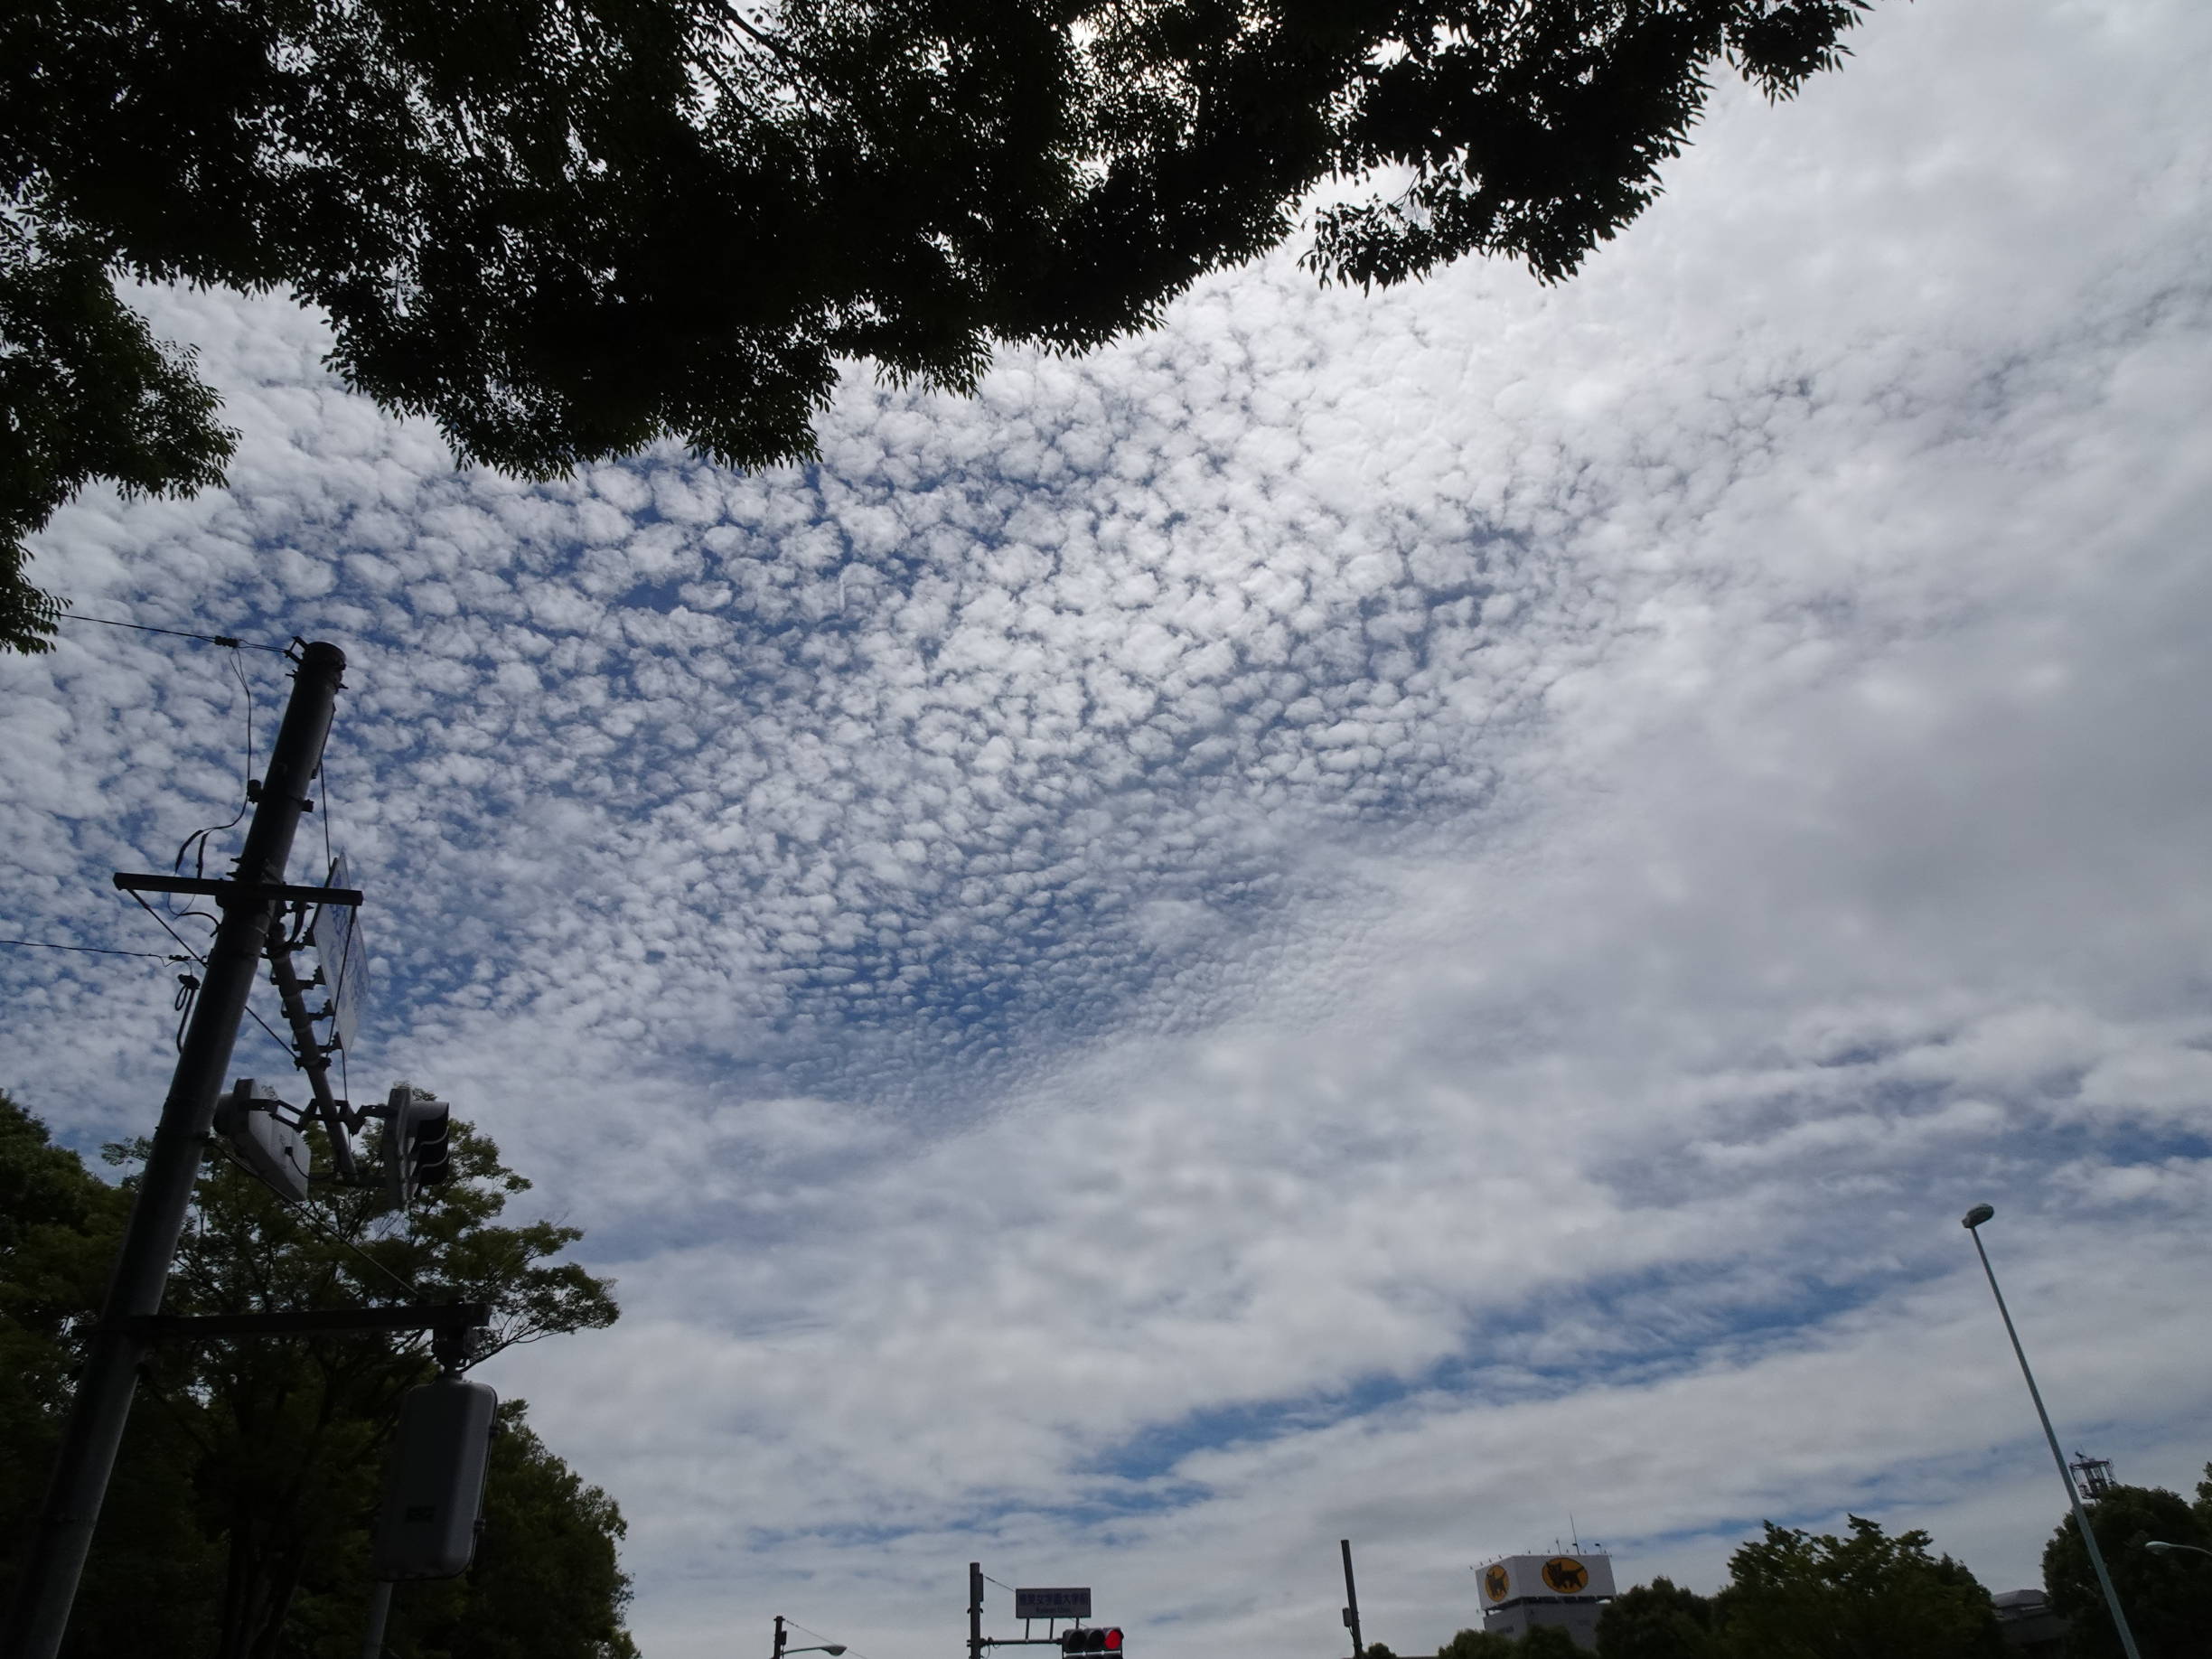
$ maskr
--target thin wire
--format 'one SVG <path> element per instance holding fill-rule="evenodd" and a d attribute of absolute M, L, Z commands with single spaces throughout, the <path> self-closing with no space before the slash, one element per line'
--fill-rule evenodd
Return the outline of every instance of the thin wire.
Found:
<path fill-rule="evenodd" d="M 55 620 L 90 623 L 163 634 L 213 643 L 234 650 L 252 649 L 288 656 L 288 648 L 246 641 L 231 636 L 209 635 L 90 616 L 64 611 Z"/>
<path fill-rule="evenodd" d="M 0 939 L 0 945 L 37 948 L 138 957 L 173 963 L 196 960 L 185 956 L 96 947 L 86 947 L 14 939 Z"/>
<path fill-rule="evenodd" d="M 196 951 L 169 923 L 168 918 L 146 902 L 144 895 L 133 890 L 130 895 L 148 914 L 153 916 L 188 953 L 191 961 L 202 966 L 206 966 L 206 958 Z"/>
<path fill-rule="evenodd" d="M 206 958 L 199 953 L 172 927 L 161 912 L 146 903 L 143 895 L 134 891 L 130 895 L 172 935 L 191 954 L 186 958 L 167 958 L 171 961 L 188 960 L 203 967 L 208 965 Z M 249 1004 L 244 1012 L 298 1064 L 297 1051 L 289 1040 L 276 1033 Z M 201 988 L 195 979 L 180 994 L 177 1002 L 179 1015 L 188 1017 L 192 994 Z M 184 1018 L 180 1018 L 177 1038 L 180 1049 Z M 179 980 L 190 979 L 192 976 L 183 975 Z"/>
<path fill-rule="evenodd" d="M 783 1621 L 787 1626 L 804 1634 L 815 1636 L 820 1643 L 830 1645 L 831 1639 L 820 1632 L 813 1630 L 787 1617 Z M 847 1647 L 847 1653 L 851 1655 L 851 1659 L 869 1659 L 857 1648 Z"/>
<path fill-rule="evenodd" d="M 367 1254 L 351 1241 L 331 1228 L 301 1201 L 293 1200 L 271 1187 L 269 1192 L 311 1227 L 323 1233 L 326 1239 L 351 1251 L 369 1265 L 416 1297 L 422 1298 L 427 1294 L 418 1286 Z M 219 1139 L 218 1143 L 232 1165 L 257 1180 L 261 1179 L 226 1142 Z"/>
<path fill-rule="evenodd" d="M 245 1011 L 293 1060 L 296 1068 L 301 1069 L 297 1051 L 289 1040 L 280 1036 L 248 1005 Z"/>
<path fill-rule="evenodd" d="M 246 783 L 238 810 L 228 822 L 197 830 L 183 840 L 173 863 L 173 870 L 181 870 L 185 853 L 192 848 L 194 841 L 199 843 L 194 869 L 195 876 L 204 876 L 204 859 L 210 835 L 232 830 L 245 815 L 251 797 L 254 752 L 254 699 L 240 658 L 235 653 L 228 660 L 236 675 L 245 699 L 245 744 L 243 771 Z"/>
<path fill-rule="evenodd" d="M 183 1040 L 193 999 L 202 983 L 189 973 L 178 975 L 179 989 L 173 1005 L 180 1017 L 173 1036 L 173 1044 L 178 1053 L 182 1053 Z M 141 894 L 135 891 L 129 895 L 149 914 L 153 916 L 188 953 L 188 960 L 198 965 L 206 966 L 206 960 L 169 924 L 168 919 L 148 904 Z"/>

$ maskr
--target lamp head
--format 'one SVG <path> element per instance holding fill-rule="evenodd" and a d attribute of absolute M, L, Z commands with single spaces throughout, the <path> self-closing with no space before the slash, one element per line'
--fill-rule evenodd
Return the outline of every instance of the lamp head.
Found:
<path fill-rule="evenodd" d="M 2163 1541 L 2146 1541 L 2143 1547 L 2147 1550 L 2163 1554 L 2173 1551 L 2180 1547 L 2171 1542 Z"/>
<path fill-rule="evenodd" d="M 1995 1213 L 1992 1205 L 1983 1203 L 1975 1205 L 1965 1214 L 1961 1224 L 1970 1231 L 1976 1230 L 1979 1226 L 1993 1217 Z"/>
<path fill-rule="evenodd" d="M 847 1652 L 847 1648 L 844 1645 L 831 1644 L 825 1645 L 822 1651 L 830 1654 L 834 1659 Z"/>

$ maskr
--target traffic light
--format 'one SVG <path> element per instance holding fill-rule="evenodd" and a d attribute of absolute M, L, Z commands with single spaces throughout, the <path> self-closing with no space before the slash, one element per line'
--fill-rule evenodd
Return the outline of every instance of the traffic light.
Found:
<path fill-rule="evenodd" d="M 371 1546 L 371 1577 L 383 1580 L 404 1580 L 452 1578 L 467 1570 L 473 1554 L 498 1396 L 487 1384 L 448 1374 L 404 1395 Z"/>
<path fill-rule="evenodd" d="M 1123 1650 L 1123 1632 L 1118 1626 L 1101 1627 L 1074 1628 L 1062 1634 L 1060 1643 L 1064 1655 L 1093 1654 L 1120 1654 Z"/>
<path fill-rule="evenodd" d="M 405 1205 L 420 1187 L 445 1184 L 452 1178 L 448 1141 L 449 1106 L 426 1092 L 403 1083 L 390 1090 L 386 1114 L 386 1155 L 389 1186 L 396 1203 Z"/>

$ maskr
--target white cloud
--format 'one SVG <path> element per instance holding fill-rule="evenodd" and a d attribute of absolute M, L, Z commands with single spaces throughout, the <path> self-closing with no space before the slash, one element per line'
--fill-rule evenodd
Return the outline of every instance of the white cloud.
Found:
<path fill-rule="evenodd" d="M 1155 333 L 1081 362 L 1011 356 L 969 404 L 847 385 L 814 467 L 737 478 L 664 454 L 544 487 L 454 470 L 432 432 L 346 398 L 322 370 L 316 322 L 277 301 L 160 292 L 159 328 L 200 342 L 246 439 L 230 491 L 180 504 L 89 498 L 55 520 L 35 573 L 94 614 L 279 640 L 337 636 L 351 658 L 321 819 L 351 850 L 382 998 L 358 1072 L 425 1079 L 476 1113 L 622 1284 L 623 1324 L 500 1362 L 553 1443 L 624 1503 L 647 1654 L 680 1659 L 786 1611 L 884 1658 L 957 1632 L 963 1567 L 1097 1587 L 1148 1652 L 1335 1652 L 1335 1539 L 1356 1537 L 1370 1635 L 1415 1653 L 1473 1618 L 1468 1562 L 1579 1526 L 1616 1543 L 1625 1574 L 1709 1584 L 1757 1520 L 1921 1523 L 1999 1587 L 2030 1581 L 2057 1496 L 1954 1217 L 1977 1198 L 2061 1423 L 2141 1479 L 2192 1482 L 2202 1413 L 2206 1058 L 2207 602 L 2202 14 L 2151 0 L 2108 8 L 1882 7 L 1850 69 L 1779 110 L 1724 99 L 1654 211 L 1564 288 L 1484 267 L 1378 297 L 1317 291 L 1285 261 L 1201 286 Z M 168 940 L 104 886 L 235 810 L 243 699 L 208 648 L 77 626 L 52 658 L 0 661 L 10 935 L 162 951 Z M 145 1126 L 171 1036 L 162 963 L 8 952 L 0 1079 L 80 1142 Z M 248 658 L 263 740 L 284 684 L 275 657 Z"/>

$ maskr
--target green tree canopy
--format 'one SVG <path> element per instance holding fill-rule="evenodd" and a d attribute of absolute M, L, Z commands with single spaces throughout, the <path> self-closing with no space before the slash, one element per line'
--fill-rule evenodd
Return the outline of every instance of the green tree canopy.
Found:
<path fill-rule="evenodd" d="M 1711 1600 L 1658 1576 L 1647 1585 L 1636 1585 L 1615 1598 L 1601 1614 L 1597 1631 L 1597 1650 L 1601 1659 L 1703 1659 L 1713 1651 L 1714 1608 Z"/>
<path fill-rule="evenodd" d="M 2198 1659 L 2212 1647 L 2212 1560 L 2183 1551 L 2166 1554 L 2142 1547 L 2154 1540 L 2212 1549 L 2212 1466 L 2208 1466 L 2197 1506 L 2165 1488 L 2114 1485 L 2087 1507 L 2090 1523 L 2142 1659 Z M 2123 1652 L 2073 1516 L 2069 1513 L 2045 1548 L 2042 1570 L 2049 1605 L 2068 1625 L 2068 1659 L 2121 1659 Z"/>
<path fill-rule="evenodd" d="M 2003 1650 L 1989 1595 L 1968 1570 L 1947 1556 L 1930 1557 L 1928 1534 L 1915 1529 L 1889 1538 L 1874 1521 L 1850 1515 L 1848 1538 L 1766 1525 L 1764 1538 L 1744 1543 L 1730 1559 L 1730 1583 L 1720 1596 L 1722 1652 L 1734 1659 L 1997 1659 Z"/>
<path fill-rule="evenodd" d="M 1649 204 L 1724 68 L 1778 98 L 1836 62 L 1862 0 L 455 0 L 302 4 L 297 0 L 21 0 L 0 13 L 0 637 L 36 648 L 48 603 L 21 581 L 22 539 L 89 478 L 150 491 L 195 489 L 218 475 L 231 443 L 185 355 L 156 344 L 105 286 L 108 275 L 290 292 L 329 314 L 336 371 L 389 410 L 432 417 L 462 457 L 539 477 L 670 437 L 722 464 L 747 467 L 806 456 L 840 361 L 868 361 L 891 380 L 970 389 L 999 342 L 1082 351 L 1146 324 L 1195 279 L 1280 244 L 1309 192 L 1335 180 L 1304 255 L 1324 280 L 1393 285 L 1471 252 L 1507 255 L 1557 280 Z"/>
<path fill-rule="evenodd" d="M 350 1336 L 164 1345 L 146 1370 L 71 1624 L 72 1659 L 211 1652 L 223 1659 L 354 1659 L 368 1595 L 368 1535 L 398 1401 L 436 1370 L 421 1340 Z M 481 1299 L 496 1309 L 491 1350 L 554 1334 L 605 1326 L 616 1317 L 608 1284 L 555 1257 L 580 1234 L 548 1223 L 501 1224 L 505 1204 L 529 1184 L 501 1163 L 495 1145 L 456 1121 L 453 1127 L 455 1182 L 399 1214 L 381 1190 L 317 1183 L 305 1205 L 287 1204 L 235 1166 L 215 1159 L 202 1171 L 164 1308 L 181 1314 L 300 1309 L 436 1299 Z M 620 1622 L 628 1587 L 614 1560 L 622 1519 L 606 1495 L 582 1483 L 525 1427 L 520 1402 L 508 1402 L 487 1487 L 487 1531 L 476 1567 L 454 1585 L 401 1591 L 389 1651 L 404 1659 L 493 1659 L 526 1650 L 539 1659 L 624 1659 L 632 1651 Z M 1 1589 L 13 1584 L 14 1556 L 37 1504 L 67 1401 L 64 1382 L 108 1273 L 127 1193 L 99 1181 L 18 1107 L 0 1097 L 0 1354 L 22 1359 L 0 1373 Z M 121 1145 L 110 1158 L 127 1166 L 140 1148 Z"/>
<path fill-rule="evenodd" d="M 1485 1631 L 1478 1628 L 1461 1629 L 1439 1650 L 1438 1659 L 1524 1659 L 1524 1652 L 1520 1643 L 1511 1636 Z"/>
<path fill-rule="evenodd" d="M 1439 1659 L 1579 1659 L 1585 1651 L 1565 1629 L 1551 1626 L 1537 1626 L 1520 1637 L 1476 1629 L 1462 1629 L 1439 1651 Z"/>

